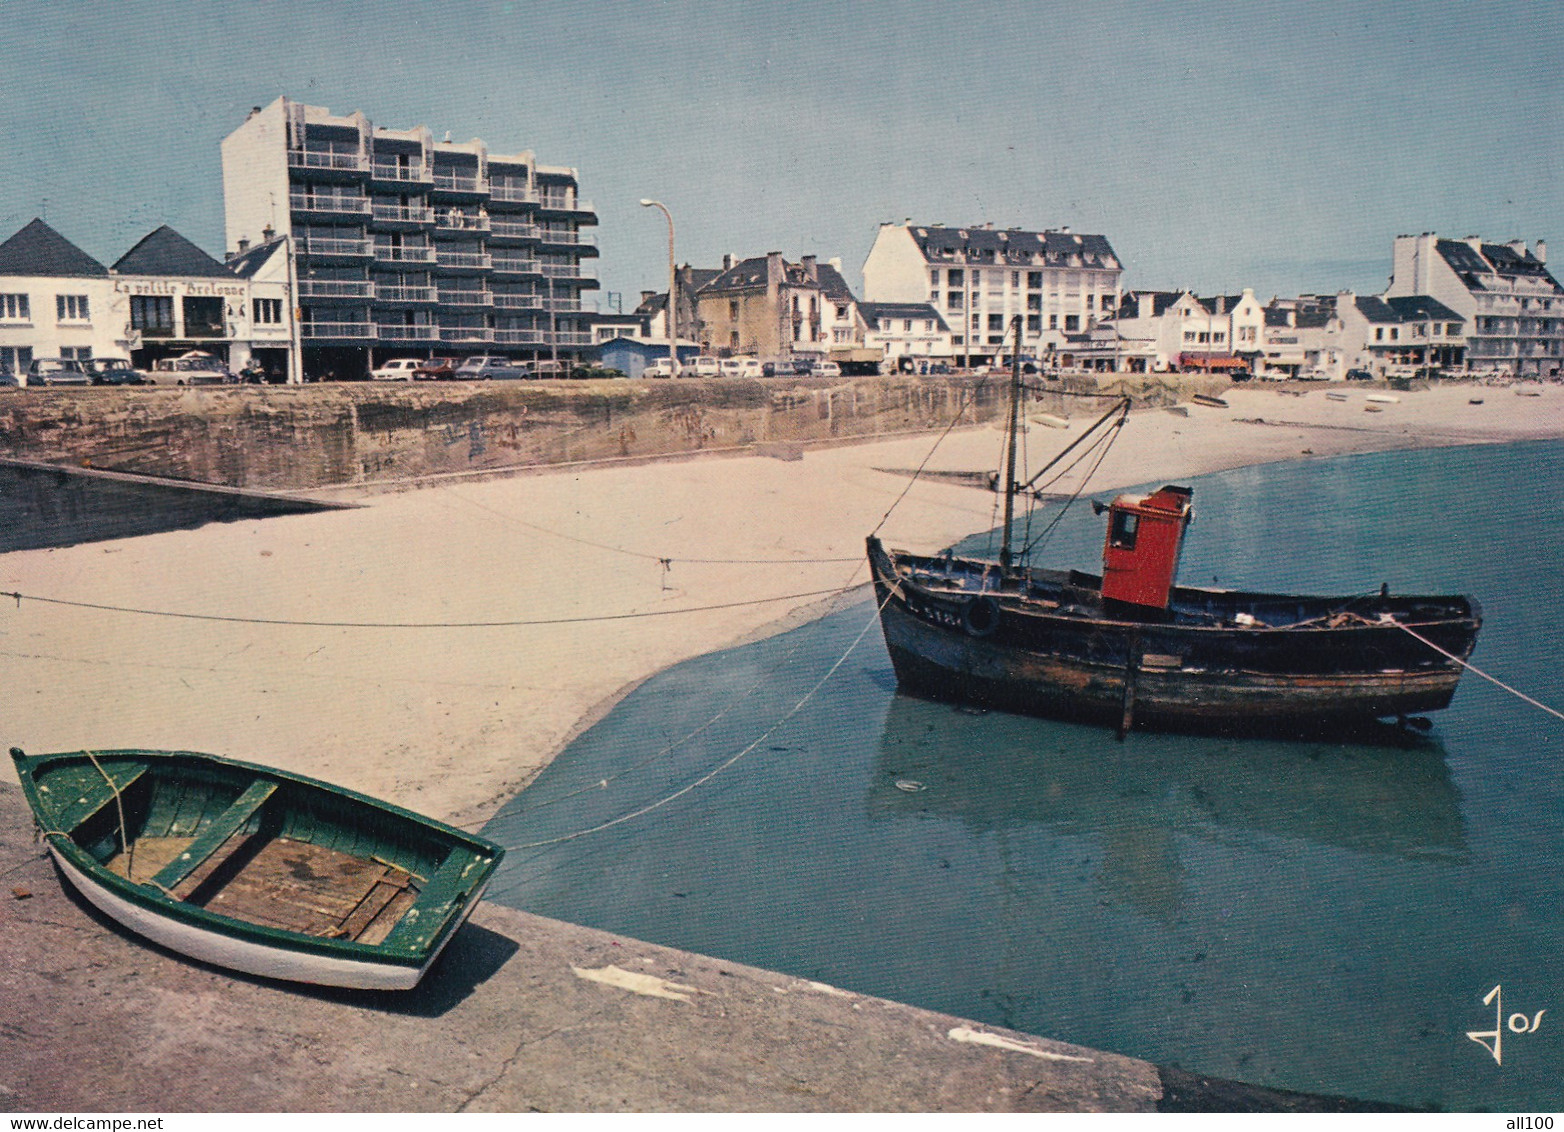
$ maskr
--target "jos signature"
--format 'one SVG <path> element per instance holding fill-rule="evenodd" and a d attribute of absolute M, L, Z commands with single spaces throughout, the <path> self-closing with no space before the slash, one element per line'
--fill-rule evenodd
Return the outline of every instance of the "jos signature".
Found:
<path fill-rule="evenodd" d="M 1496 985 L 1482 1000 L 1485 1005 L 1493 1004 L 1495 1008 L 1495 1028 L 1491 1031 L 1473 1031 L 1466 1034 L 1468 1038 L 1484 1046 L 1492 1055 L 1496 1063 L 1502 1065 L 1502 1035 L 1505 1028 L 1517 1035 L 1537 1032 L 1547 1008 L 1538 1010 L 1534 1016 L 1519 1012 L 1512 1013 L 1505 1019 L 1502 1002 L 1502 985 Z"/>

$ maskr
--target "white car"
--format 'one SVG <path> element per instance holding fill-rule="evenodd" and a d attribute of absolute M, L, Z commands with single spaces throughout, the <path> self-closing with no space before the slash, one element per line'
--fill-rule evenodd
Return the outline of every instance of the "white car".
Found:
<path fill-rule="evenodd" d="M 719 367 L 720 375 L 724 377 L 737 377 L 741 375 L 742 365 L 742 359 L 729 358 L 720 360 Z"/>
<path fill-rule="evenodd" d="M 719 360 L 714 357 L 701 356 L 692 359 L 683 366 L 681 374 L 688 377 L 718 377 L 721 373 Z"/>
<path fill-rule="evenodd" d="M 756 359 L 741 359 L 738 376 L 744 378 L 759 378 L 764 376 L 764 366 Z"/>
<path fill-rule="evenodd" d="M 642 378 L 672 378 L 675 373 L 673 365 L 669 359 L 662 358 L 651 362 L 642 371 Z"/>
<path fill-rule="evenodd" d="M 406 358 L 399 358 L 386 361 L 379 367 L 372 370 L 371 377 L 378 381 L 413 381 L 416 368 L 422 363 L 422 359 Z"/>
<path fill-rule="evenodd" d="M 837 363 L 826 361 L 814 363 L 810 368 L 809 375 L 813 377 L 841 377 L 841 370 Z"/>

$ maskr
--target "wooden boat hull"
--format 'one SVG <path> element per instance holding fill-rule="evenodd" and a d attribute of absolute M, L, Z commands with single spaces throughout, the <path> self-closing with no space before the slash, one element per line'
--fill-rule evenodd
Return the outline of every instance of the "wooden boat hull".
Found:
<path fill-rule="evenodd" d="M 24 791 L 64 880 L 105 915 L 138 935 L 190 958 L 261 977 L 356 989 L 403 990 L 418 984 L 474 909 L 503 853 L 498 846 L 416 814 L 315 780 L 245 763 L 184 752 L 112 751 L 28 757 L 13 750 Z"/>
<path fill-rule="evenodd" d="M 1179 624 L 1048 613 L 1006 592 L 922 587 L 905 570 L 898 573 L 899 552 L 886 552 L 871 540 L 870 555 L 885 642 L 900 685 L 915 694 L 1029 714 L 1111 725 L 1221 732 L 1273 731 L 1359 723 L 1438 710 L 1449 705 L 1462 669 L 1393 625 L 1362 623 L 1294 630 L 1226 625 L 1193 628 Z M 1470 654 L 1481 616 L 1471 602 L 1469 616 L 1416 629 L 1459 657 Z M 1280 595 L 1223 595 L 1280 601 Z"/>

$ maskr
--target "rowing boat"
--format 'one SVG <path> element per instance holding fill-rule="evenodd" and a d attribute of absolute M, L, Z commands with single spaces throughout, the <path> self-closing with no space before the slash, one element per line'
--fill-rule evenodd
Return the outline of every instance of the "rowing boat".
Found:
<path fill-rule="evenodd" d="M 263 977 L 332 986 L 373 989 L 409 989 L 418 983 L 475 906 L 504 851 L 497 845 L 429 818 L 346 789 L 276 769 L 198 753 L 139 750 L 83 751 L 32 756 L 11 748 L 22 789 L 50 851 L 66 881 L 99 910 L 133 932 L 190 958 Z"/>

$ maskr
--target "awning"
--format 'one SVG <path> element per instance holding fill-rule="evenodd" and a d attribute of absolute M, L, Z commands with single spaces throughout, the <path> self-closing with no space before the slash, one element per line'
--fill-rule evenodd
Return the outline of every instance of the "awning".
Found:
<path fill-rule="evenodd" d="M 1235 356 L 1225 355 L 1202 355 L 1183 353 L 1180 357 L 1179 365 L 1186 367 L 1212 370 L 1221 369 L 1237 369 L 1246 368 L 1247 362 L 1243 359 Z"/>

